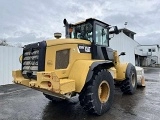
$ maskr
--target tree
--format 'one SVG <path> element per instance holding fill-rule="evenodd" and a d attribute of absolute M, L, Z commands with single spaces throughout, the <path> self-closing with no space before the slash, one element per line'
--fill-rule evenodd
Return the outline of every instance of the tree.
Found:
<path fill-rule="evenodd" d="M 0 46 L 9 46 L 9 43 L 8 45 L 7 40 L 3 39 L 0 39 Z"/>

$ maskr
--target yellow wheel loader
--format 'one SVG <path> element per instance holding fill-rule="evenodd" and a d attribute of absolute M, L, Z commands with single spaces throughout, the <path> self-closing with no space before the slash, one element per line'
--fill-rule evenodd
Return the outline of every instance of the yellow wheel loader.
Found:
<path fill-rule="evenodd" d="M 84 109 L 90 113 L 94 114 L 101 115 L 109 110 L 113 102 L 114 96 L 114 81 L 121 81 L 121 91 L 126 94 L 132 94 L 135 92 L 137 85 L 137 77 L 135 67 L 130 63 L 120 63 L 119 58 L 120 55 L 124 55 L 123 51 L 119 56 L 116 50 L 109 48 L 109 41 L 110 39 L 109 34 L 110 30 L 114 28 L 113 32 L 118 35 L 118 30 L 116 26 L 115 27 L 103 22 L 93 18 L 89 18 L 84 21 L 74 24 L 69 24 L 65 18 L 63 22 L 65 26 L 66 38 L 64 39 L 59 39 L 62 35 L 59 33 L 54 34 L 57 39 L 44 41 L 24 46 L 23 53 L 22 57 L 20 59 L 22 63 L 21 70 L 17 70 L 12 72 L 14 80 L 14 83 L 19 84 L 41 91 L 45 96 L 47 98 L 53 101 L 69 99 L 79 93 L 79 100 L 81 105 Z"/>

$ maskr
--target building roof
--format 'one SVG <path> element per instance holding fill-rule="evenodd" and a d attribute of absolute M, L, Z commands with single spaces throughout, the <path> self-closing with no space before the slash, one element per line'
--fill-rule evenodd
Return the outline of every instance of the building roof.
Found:
<path fill-rule="evenodd" d="M 142 46 L 158 46 L 156 47 L 160 48 L 160 45 L 158 44 L 154 44 L 150 45 L 139 45 Z"/>
<path fill-rule="evenodd" d="M 118 29 L 120 33 L 122 31 L 125 33 L 129 33 L 136 34 L 136 33 L 126 28 L 122 28 Z M 114 32 L 115 31 L 110 31 L 110 34 L 113 34 Z"/>
<path fill-rule="evenodd" d="M 108 25 L 106 26 L 110 26 L 110 25 L 104 22 L 94 18 L 90 18 L 86 19 L 86 20 L 75 23 L 74 25 L 80 24 L 88 21 L 97 21 L 101 23 Z"/>
<path fill-rule="evenodd" d="M 119 29 L 119 31 L 123 30 L 125 32 L 129 32 L 133 34 L 137 34 L 136 33 L 126 28 L 123 28 Z"/>

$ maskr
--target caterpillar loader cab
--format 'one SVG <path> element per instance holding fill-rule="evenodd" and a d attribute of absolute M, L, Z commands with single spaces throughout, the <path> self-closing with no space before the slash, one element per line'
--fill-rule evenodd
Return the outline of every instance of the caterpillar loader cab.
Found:
<path fill-rule="evenodd" d="M 64 39 L 59 39 L 61 36 L 60 32 L 54 35 L 58 39 L 44 41 L 24 46 L 23 52 L 20 62 L 21 60 L 22 65 L 21 70 L 12 71 L 13 79 L 14 77 L 13 83 L 19 84 L 41 91 L 45 97 L 53 101 L 61 101 L 69 99 L 79 93 L 79 100 L 81 105 L 84 109 L 90 113 L 94 114 L 101 115 L 109 110 L 112 104 L 114 97 L 114 81 L 121 81 L 120 90 L 125 94 L 132 94 L 135 92 L 137 85 L 137 77 L 135 67 L 130 63 L 121 63 L 119 59 L 119 55 L 124 55 L 124 53 L 119 54 L 114 50 L 109 47 L 109 29 L 114 28 L 114 33 L 118 34 L 117 27 L 112 27 L 110 25 L 95 19 L 91 18 L 84 21 L 74 24 L 69 24 L 65 18 L 63 22 L 65 26 L 66 38 Z"/>
<path fill-rule="evenodd" d="M 85 21 L 78 23 L 74 25 L 72 24 L 68 24 L 67 20 L 65 18 L 64 20 L 64 24 L 66 28 L 66 38 L 80 39 L 90 41 L 91 43 L 91 45 L 87 47 L 84 46 L 84 52 L 91 52 L 92 59 L 103 60 L 113 60 L 113 51 L 110 47 L 109 49 L 109 29 L 111 28 L 110 25 L 107 24 L 101 21 L 91 18 Z M 116 26 L 114 27 L 116 28 L 114 32 L 117 34 L 118 32 L 118 30 Z M 83 47 L 79 46 L 79 47 L 81 51 Z"/>

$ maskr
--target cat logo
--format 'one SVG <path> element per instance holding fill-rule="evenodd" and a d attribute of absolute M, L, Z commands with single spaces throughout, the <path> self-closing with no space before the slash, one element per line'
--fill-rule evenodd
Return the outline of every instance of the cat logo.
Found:
<path fill-rule="evenodd" d="M 86 45 L 85 50 L 85 52 L 89 52 L 90 54 L 91 51 L 91 49 L 90 51 L 91 47 L 87 47 Z"/>
<path fill-rule="evenodd" d="M 80 53 L 91 53 L 91 46 L 87 45 L 78 45 L 78 49 Z"/>

